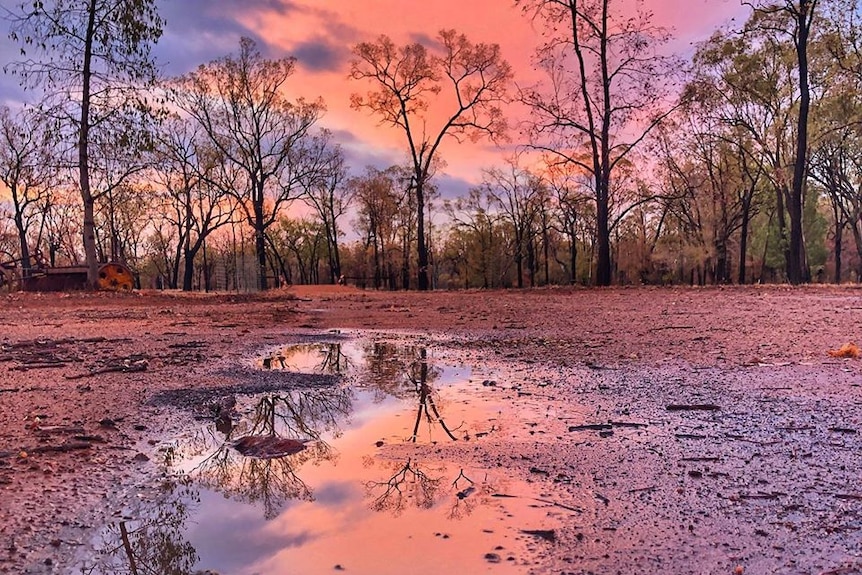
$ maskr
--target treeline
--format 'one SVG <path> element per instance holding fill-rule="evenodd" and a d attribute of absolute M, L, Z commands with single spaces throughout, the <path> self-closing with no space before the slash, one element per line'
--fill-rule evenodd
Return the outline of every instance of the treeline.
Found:
<path fill-rule="evenodd" d="M 165 25 L 147 0 L 111 0 L 85 9 L 63 2 L 25 3 L 8 20 L 25 56 L 5 66 L 41 97 L 20 107 L 0 109 L 0 179 L 9 190 L 0 208 L 0 260 L 6 278 L 31 274 L 39 267 L 123 262 L 139 274 L 141 287 L 219 290 L 263 290 L 288 283 L 348 283 L 386 289 L 526 287 L 553 284 L 702 284 L 762 282 L 859 281 L 862 276 L 862 16 L 855 0 L 755 2 L 743 26 L 718 30 L 687 60 L 666 53 L 671 33 L 654 25 L 648 12 L 629 13 L 610 0 L 588 4 L 556 0 L 518 0 L 516 6 L 545 27 L 535 61 L 548 80 L 520 86 L 496 45 L 476 43 L 453 31 L 441 31 L 434 43 L 397 46 L 386 36 L 354 46 L 350 71 L 353 108 L 371 113 L 404 138 L 405 163 L 387 168 L 350 166 L 344 148 L 324 126 L 325 102 L 288 98 L 295 59 L 266 59 L 253 41 L 243 38 L 238 50 L 178 78 L 158 78 L 149 51 Z M 462 198 L 443 197 L 434 180 L 456 143 L 463 140 L 509 143 L 507 156 Z M 530 118 L 516 126 L 511 117 Z"/>

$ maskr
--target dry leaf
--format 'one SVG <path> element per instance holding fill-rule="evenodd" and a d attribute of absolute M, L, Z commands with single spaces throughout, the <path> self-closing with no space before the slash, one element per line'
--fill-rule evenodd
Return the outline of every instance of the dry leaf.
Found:
<path fill-rule="evenodd" d="M 850 342 L 845 344 L 836 350 L 829 350 L 828 352 L 829 356 L 839 358 L 859 358 L 862 354 L 862 350 L 854 343 Z"/>

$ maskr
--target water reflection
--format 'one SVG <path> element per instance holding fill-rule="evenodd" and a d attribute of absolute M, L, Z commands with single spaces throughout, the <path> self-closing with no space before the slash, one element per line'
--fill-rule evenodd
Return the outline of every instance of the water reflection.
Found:
<path fill-rule="evenodd" d="M 332 445 L 343 433 L 343 426 L 350 423 L 355 392 L 344 384 L 265 395 L 257 399 L 252 412 L 229 417 L 237 402 L 231 399 L 221 401 L 214 421 L 215 431 L 225 436 L 219 440 L 211 428 L 202 436 L 203 442 L 191 449 L 199 454 L 210 453 L 187 471 L 201 486 L 218 491 L 235 500 L 260 505 L 267 520 L 276 517 L 290 499 L 314 501 L 313 491 L 297 472 L 309 461 L 316 465 L 326 461 L 335 464 L 338 456 Z M 458 439 L 446 422 L 438 406 L 439 393 L 432 384 L 441 376 L 442 369 L 429 363 L 427 348 L 420 346 L 399 346 L 386 342 L 376 342 L 360 348 L 340 343 L 301 344 L 282 348 L 261 360 L 263 369 L 300 369 L 307 373 L 344 373 L 362 367 L 361 388 L 371 392 L 377 404 L 391 398 L 414 404 L 413 424 L 405 440 L 417 443 L 424 425 L 429 443 L 434 439 L 434 427 L 438 425 L 452 442 Z M 389 510 L 399 514 L 409 500 L 419 508 L 432 508 L 437 493 L 449 493 L 438 488 L 444 481 L 444 465 L 433 466 L 408 458 L 406 462 L 392 464 L 392 475 L 384 480 L 367 482 L 366 486 L 374 511 Z M 250 457 L 237 450 L 239 441 L 269 439 L 303 442 L 305 449 L 292 454 Z M 362 354 L 357 361 L 357 351 Z"/>
<path fill-rule="evenodd" d="M 369 346 L 366 360 L 370 376 L 367 381 L 377 392 L 416 402 L 414 423 L 408 441 L 416 443 L 424 421 L 430 443 L 434 426 L 438 424 L 451 441 L 458 440 L 444 419 L 437 405 L 439 393 L 432 384 L 441 375 L 442 370 L 429 364 L 427 348 L 423 347 L 397 347 L 390 343 L 376 342 Z M 369 507 L 376 511 L 388 511 L 398 516 L 409 504 L 421 509 L 431 509 L 440 498 L 451 494 L 451 490 L 445 489 L 448 466 L 442 463 L 430 464 L 409 457 L 403 462 L 393 462 L 388 466 L 390 475 L 386 479 L 366 482 L 366 492 L 371 502 Z M 470 505 L 459 505 L 467 495 L 454 499 L 459 512 L 451 515 L 461 517 Z M 469 481 L 462 471 L 453 483 L 456 487 L 459 479 Z M 471 494 L 476 488 L 471 485 L 472 491 L 463 493 Z"/>
<path fill-rule="evenodd" d="M 297 373 L 326 374 L 338 375 L 347 373 L 351 370 L 354 360 L 347 352 L 350 346 L 347 342 L 316 342 L 318 343 L 294 344 L 281 348 L 270 354 L 260 359 L 257 365 L 266 370 L 272 370 L 289 371 Z"/>
<path fill-rule="evenodd" d="M 387 511 L 398 517 L 410 506 L 420 509 L 431 509 L 440 502 L 448 499 L 452 502 L 447 514 L 448 519 L 461 519 L 467 516 L 479 505 L 486 503 L 495 488 L 484 478 L 479 484 L 469 478 L 461 468 L 456 474 L 450 466 L 439 462 L 433 463 L 417 461 L 409 457 L 405 462 L 390 462 L 386 467 L 390 475 L 382 480 L 373 480 L 366 483 L 366 495 L 370 501 L 370 508 L 375 511 Z"/>
<path fill-rule="evenodd" d="M 257 399 L 250 414 L 244 414 L 214 447 L 211 442 L 218 436 L 211 429 L 203 436 L 204 444 L 196 447 L 197 452 L 210 452 L 207 456 L 195 464 L 188 472 L 201 486 L 218 491 L 235 500 L 260 505 L 267 520 L 276 517 L 286 503 L 291 499 L 313 500 L 312 491 L 298 475 L 298 470 L 309 461 L 315 464 L 336 459 L 336 453 L 329 442 L 342 434 L 340 423 L 352 412 L 352 391 L 339 385 L 265 395 Z M 289 446 L 291 442 L 304 444 L 304 449 L 292 453 L 266 453 L 268 446 Z M 251 439 L 259 446 L 254 456 L 241 453 L 240 445 L 248 445 Z M 213 424 L 218 431 L 218 420 Z"/>
<path fill-rule="evenodd" d="M 421 346 L 411 347 L 399 347 L 387 342 L 376 342 L 369 346 L 366 361 L 368 372 L 367 384 L 384 397 L 390 396 L 417 401 L 415 422 L 409 440 L 413 442 L 417 441 L 421 424 L 425 421 L 431 438 L 433 425 L 438 424 L 452 441 L 458 440 L 441 415 L 437 405 L 439 393 L 432 384 L 440 377 L 442 369 L 429 364 L 427 349 Z"/>
<path fill-rule="evenodd" d="M 409 444 L 467 440 L 487 433 L 471 433 L 465 420 L 488 427 L 486 406 L 471 406 L 462 394 L 455 404 L 451 392 L 465 388 L 465 372 L 435 364 L 424 346 L 400 346 L 387 342 L 364 344 L 342 342 L 288 346 L 259 360 L 259 368 L 341 375 L 340 383 L 300 389 L 250 396 L 237 395 L 220 400 L 208 425 L 196 429 L 164 454 L 169 469 L 190 479 L 201 495 L 190 488 L 186 505 L 204 496 L 207 503 L 184 528 L 188 512 L 177 503 L 153 512 L 156 516 L 178 513 L 173 545 L 163 544 L 166 558 L 186 549 L 186 559 L 172 567 L 168 558 L 153 572 L 186 575 L 201 561 L 223 573 L 284 573 L 287 565 L 297 565 L 298 573 L 319 570 L 318 559 L 334 554 L 350 558 L 356 566 L 373 558 L 365 538 L 371 533 L 379 534 L 378 543 L 399 548 L 388 561 L 406 553 L 398 542 L 406 538 L 416 553 L 430 553 L 435 541 L 420 544 L 414 537 L 436 524 L 438 530 L 454 530 L 436 522 L 465 518 L 480 509 L 485 525 L 501 506 L 490 497 L 501 486 L 441 461 L 423 459 L 413 448 L 403 460 L 385 459 L 379 449 L 388 441 L 401 441 Z M 239 538 L 276 542 L 262 556 L 236 552 L 226 560 L 219 550 Z M 115 556 L 126 547 L 127 527 L 116 527 L 106 535 Z M 460 545 L 488 533 L 461 521 Z M 474 556 L 461 547 L 453 554 Z M 445 416 L 459 418 L 453 427 Z M 127 569 L 115 573 L 146 573 Z M 236 503 L 251 505 L 240 510 Z"/>
<path fill-rule="evenodd" d="M 109 525 L 102 534 L 102 544 L 98 556 L 82 565 L 80 573 L 87 575 L 138 575 L 143 574 L 190 575 L 199 559 L 196 549 L 186 538 L 186 523 L 196 509 L 199 502 L 198 492 L 185 480 L 164 482 L 154 500 L 143 511 L 143 515 L 136 519 L 128 519 Z"/>

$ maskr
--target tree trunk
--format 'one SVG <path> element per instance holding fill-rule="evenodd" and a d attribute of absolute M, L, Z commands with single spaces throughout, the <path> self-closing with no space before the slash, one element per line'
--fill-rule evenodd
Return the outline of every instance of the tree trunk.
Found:
<path fill-rule="evenodd" d="M 747 254 L 747 248 L 749 231 L 750 213 L 750 203 L 746 202 L 743 209 L 740 234 L 739 255 L 739 268 L 738 283 L 743 286 L 747 280 L 746 272 Z"/>
<path fill-rule="evenodd" d="M 32 265 L 30 259 L 30 253 L 26 235 L 26 230 L 21 212 L 17 210 L 13 220 L 18 234 L 22 273 L 22 278 L 29 278 Z"/>
<path fill-rule="evenodd" d="M 380 289 L 382 283 L 383 273 L 383 265 L 380 246 L 379 246 L 377 237 L 375 235 L 373 242 L 374 273 L 374 289 Z"/>
<path fill-rule="evenodd" d="M 211 272 L 209 264 L 208 259 L 207 249 L 205 239 L 202 238 L 202 243 L 201 250 L 202 248 L 204 279 L 204 291 L 208 294 L 211 290 Z"/>
<path fill-rule="evenodd" d="M 119 524 L 122 544 L 129 564 L 129 570 L 131 575 L 138 575 L 136 560 L 131 544 L 129 534 L 127 530 L 125 521 L 121 521 Z"/>
<path fill-rule="evenodd" d="M 577 265 L 578 251 L 577 244 L 576 215 L 572 219 L 569 236 L 570 238 L 570 258 L 571 272 L 570 283 L 574 286 L 577 282 Z"/>
<path fill-rule="evenodd" d="M 516 285 L 519 289 L 523 288 L 523 258 L 521 245 L 521 241 L 520 237 L 516 237 L 516 251 L 515 255 L 516 271 L 517 276 L 516 281 Z"/>
<path fill-rule="evenodd" d="M 596 286 L 608 286 L 611 284 L 612 268 L 610 244 L 610 236 L 608 206 L 608 201 L 603 191 L 597 202 L 596 238 L 597 248 L 596 273 Z"/>
<path fill-rule="evenodd" d="M 842 258 L 842 245 L 844 224 L 837 217 L 836 219 L 834 236 L 834 255 L 835 265 L 834 278 L 833 280 L 835 284 L 841 284 Z"/>
<path fill-rule="evenodd" d="M 784 256 L 785 262 L 785 269 L 788 274 L 792 264 L 792 260 L 789 248 L 789 241 L 787 235 L 787 227 L 785 207 L 785 198 L 787 191 L 785 185 L 780 185 L 776 187 L 776 207 L 775 214 L 777 218 L 779 246 Z"/>
<path fill-rule="evenodd" d="M 186 251 L 184 257 L 184 267 L 182 287 L 182 291 L 191 291 L 193 282 L 194 270 L 194 256 L 188 251 Z"/>
<path fill-rule="evenodd" d="M 79 181 L 83 207 L 83 242 L 86 264 L 88 269 L 87 278 L 88 287 L 95 289 L 98 284 L 98 264 L 96 252 L 95 225 L 95 201 L 90 189 L 88 157 L 90 103 L 92 72 L 91 67 L 94 37 L 96 4 L 96 0 L 90 0 L 87 7 L 88 17 L 83 57 L 81 109 L 78 146 L 78 159 Z"/>
<path fill-rule="evenodd" d="M 402 289 L 406 291 L 410 289 L 410 249 L 409 236 L 405 233 L 402 248 L 401 277 L 401 283 Z"/>
<path fill-rule="evenodd" d="M 730 280 L 729 258 L 728 255 L 727 243 L 724 238 L 717 238 L 714 244 L 716 252 L 716 261 L 714 273 L 714 281 L 718 284 L 727 284 Z"/>
<path fill-rule="evenodd" d="M 576 239 L 572 238 L 570 246 L 570 264 L 571 268 L 570 275 L 570 283 L 574 286 L 577 282 L 577 262 L 578 252 L 575 240 Z"/>
<path fill-rule="evenodd" d="M 862 230 L 860 230 L 860 222 L 856 221 L 850 225 L 858 257 L 857 278 L 857 282 L 862 282 Z"/>
<path fill-rule="evenodd" d="M 259 279 L 259 289 L 265 292 L 268 288 L 266 250 L 265 233 L 260 222 L 256 222 L 255 239 L 255 246 Z"/>
<path fill-rule="evenodd" d="M 425 236 L 425 220 L 424 216 L 425 210 L 424 192 L 425 174 L 421 174 L 417 179 L 415 184 L 416 188 L 417 212 L 418 222 L 417 220 L 418 267 L 417 288 L 421 291 L 427 291 L 430 286 L 428 272 L 429 259 Z"/>
<path fill-rule="evenodd" d="M 808 268 L 803 235 L 803 212 L 804 190 L 807 167 L 808 137 L 808 120 L 810 105 L 810 94 L 808 72 L 808 56 L 807 52 L 811 18 L 810 11 L 814 9 L 812 0 L 799 0 L 799 7 L 797 13 L 797 29 L 796 46 L 798 65 L 800 100 L 797 125 L 797 138 L 791 198 L 789 209 L 790 221 L 790 265 L 788 269 L 788 279 L 793 285 L 811 281 L 810 272 Z"/>
<path fill-rule="evenodd" d="M 543 235 L 543 246 L 544 268 L 544 286 L 550 285 L 550 265 L 549 261 L 550 257 L 549 250 L 549 235 L 547 232 L 547 224 L 543 224 L 544 228 Z"/>

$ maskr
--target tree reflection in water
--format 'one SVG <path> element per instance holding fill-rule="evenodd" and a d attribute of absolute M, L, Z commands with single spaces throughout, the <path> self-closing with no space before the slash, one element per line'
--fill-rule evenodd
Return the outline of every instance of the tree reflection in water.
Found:
<path fill-rule="evenodd" d="M 304 373 L 339 375 L 347 373 L 352 368 L 352 361 L 344 351 L 341 342 L 331 342 L 325 343 L 317 342 L 304 344 L 293 344 L 277 351 L 269 356 L 263 358 L 260 365 L 266 370 L 273 370 L 292 371 Z"/>
<path fill-rule="evenodd" d="M 446 514 L 449 519 L 460 519 L 470 514 L 477 506 L 487 503 L 496 488 L 485 479 L 477 484 L 460 470 L 451 484 L 444 479 L 448 474 L 451 478 L 452 470 L 444 463 L 430 464 L 417 461 L 409 457 L 406 462 L 392 461 L 386 467 L 391 475 L 386 480 L 366 482 L 366 493 L 371 501 L 370 508 L 375 511 L 387 511 L 398 517 L 409 505 L 419 509 L 429 509 L 451 497 L 451 506 Z"/>
<path fill-rule="evenodd" d="M 366 349 L 366 363 L 369 373 L 367 384 L 378 394 L 377 398 L 382 400 L 386 396 L 392 396 L 404 399 L 415 399 L 417 403 L 416 417 L 410 441 L 417 442 L 422 421 L 426 422 L 429 435 L 429 441 L 436 423 L 452 441 L 457 439 L 441 415 L 437 405 L 438 393 L 432 385 L 441 375 L 441 370 L 429 364 L 426 348 L 421 346 L 411 347 L 400 347 L 388 342 L 375 342 Z"/>
<path fill-rule="evenodd" d="M 433 507 L 443 479 L 443 469 L 427 467 L 409 457 L 405 463 L 393 462 L 390 467 L 391 477 L 383 481 L 374 481 L 366 484 L 371 501 L 371 508 L 376 511 L 388 510 L 397 516 L 411 503 L 416 507 L 426 509 Z"/>
<path fill-rule="evenodd" d="M 84 575 L 190 575 L 199 558 L 195 549 L 184 537 L 186 529 L 185 523 L 199 502 L 198 492 L 191 488 L 187 480 L 164 481 L 152 505 L 142 509 L 140 518 L 121 521 L 108 526 L 102 535 L 103 548 L 99 549 L 93 564 L 85 564 L 79 571 Z"/>
<path fill-rule="evenodd" d="M 190 483 L 220 492 L 231 499 L 261 506 L 265 519 L 274 519 L 291 499 L 313 501 L 312 488 L 298 475 L 304 464 L 337 460 L 337 454 L 329 442 L 342 436 L 343 427 L 354 409 L 355 393 L 346 385 L 329 385 L 284 391 L 249 398 L 241 396 L 222 398 L 210 424 L 164 454 L 168 469 L 179 469 L 184 461 L 189 471 L 181 482 L 168 484 L 159 504 L 150 507 L 145 518 L 113 524 L 105 537 L 106 549 L 100 553 L 98 565 L 83 573 L 111 575 L 191 575 L 199 556 L 184 536 L 190 505 L 200 500 Z M 357 380 L 358 388 L 372 394 L 376 402 L 392 396 L 409 402 L 416 415 L 410 418 L 403 436 L 408 445 L 471 439 L 460 423 L 451 428 L 443 417 L 447 407 L 435 386 L 444 371 L 430 363 L 427 350 L 420 346 L 406 347 L 378 341 L 364 349 L 365 370 Z M 384 479 L 364 483 L 371 510 L 400 514 L 409 508 L 426 509 L 443 506 L 449 519 L 466 517 L 475 507 L 487 503 L 495 489 L 486 478 L 468 477 L 464 470 L 418 457 L 420 449 L 413 449 L 406 461 L 386 461 L 369 454 L 364 460 L 368 468 L 379 466 Z M 299 362 L 291 350 L 315 361 L 305 363 L 306 373 L 342 374 L 355 368 L 339 343 L 287 347 L 263 362 L 265 369 L 291 369 L 290 364 Z M 255 452 L 255 456 L 242 455 L 235 447 L 241 438 L 260 440 L 263 445 L 279 445 L 279 441 L 304 443 L 305 448 L 297 452 Z M 189 470 L 191 459 L 197 463 Z"/>
<path fill-rule="evenodd" d="M 459 518 L 469 514 L 476 505 L 486 500 L 490 493 L 490 487 L 484 483 L 478 486 L 461 471 L 449 486 L 444 479 L 450 471 L 445 463 L 433 464 L 420 462 L 411 457 L 404 462 L 393 462 L 388 467 L 390 475 L 386 480 L 366 482 L 366 494 L 371 500 L 370 508 L 377 511 L 385 510 L 399 516 L 409 504 L 421 509 L 429 509 L 449 495 L 454 497 L 452 507 L 447 515 L 451 518 Z M 366 361 L 370 374 L 368 381 L 380 395 L 380 399 L 387 395 L 416 400 L 416 415 L 411 435 L 405 440 L 417 444 L 423 420 L 427 427 L 429 443 L 433 443 L 434 426 L 438 424 L 449 440 L 458 441 L 453 429 L 448 426 L 438 407 L 438 393 L 432 384 L 440 377 L 441 370 L 429 364 L 426 347 L 400 347 L 384 342 L 374 342 L 367 350 Z"/>
<path fill-rule="evenodd" d="M 190 472 L 191 476 L 202 485 L 236 500 L 261 505 L 268 520 L 276 517 L 287 501 L 294 499 L 313 500 L 312 489 L 298 476 L 297 471 L 308 461 L 316 463 L 336 459 L 336 453 L 323 435 L 335 438 L 341 435 L 340 424 L 352 410 L 352 394 L 349 388 L 341 386 L 328 386 L 318 388 L 297 390 L 264 396 L 257 401 L 251 414 L 234 426 L 217 447 Z M 234 447 L 234 441 L 240 437 L 289 439 L 305 442 L 306 449 L 293 454 L 253 457 L 241 455 Z"/>

